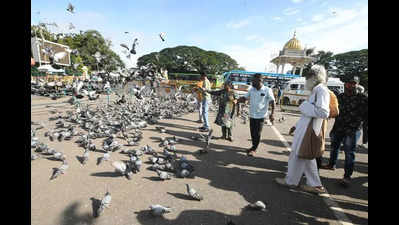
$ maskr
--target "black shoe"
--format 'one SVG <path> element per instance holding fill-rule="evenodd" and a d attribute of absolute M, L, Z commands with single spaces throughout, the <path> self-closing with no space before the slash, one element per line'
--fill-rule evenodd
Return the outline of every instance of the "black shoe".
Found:
<path fill-rule="evenodd" d="M 199 131 L 202 132 L 209 132 L 209 128 L 200 128 Z"/>
<path fill-rule="evenodd" d="M 228 140 L 231 142 L 233 142 L 233 138 L 232 137 L 229 137 L 225 139 Z"/>
<path fill-rule="evenodd" d="M 252 146 L 252 147 L 246 150 L 247 153 L 251 151 L 255 151 L 256 149 L 256 148 Z"/>

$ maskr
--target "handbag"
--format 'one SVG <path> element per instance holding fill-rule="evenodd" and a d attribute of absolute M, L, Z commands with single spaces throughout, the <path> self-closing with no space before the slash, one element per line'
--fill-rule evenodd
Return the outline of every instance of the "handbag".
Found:
<path fill-rule="evenodd" d="M 300 147 L 298 151 L 298 158 L 311 160 L 322 156 L 325 150 L 325 136 L 327 128 L 327 123 L 326 119 L 323 120 L 322 125 L 320 132 L 321 133 L 317 136 L 314 131 L 313 126 L 313 118 L 312 118 L 309 123 L 305 133 Z M 315 101 L 316 103 L 316 99 L 315 97 Z"/>

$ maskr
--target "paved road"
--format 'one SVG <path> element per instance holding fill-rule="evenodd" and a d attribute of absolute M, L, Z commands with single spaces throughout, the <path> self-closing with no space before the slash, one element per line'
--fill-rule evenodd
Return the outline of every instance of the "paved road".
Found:
<path fill-rule="evenodd" d="M 203 148 L 204 144 L 190 139 L 192 135 L 199 133 L 197 129 L 201 124 L 193 122 L 198 119 L 197 113 L 189 114 L 177 119 L 160 121 L 157 125 L 144 128 L 144 139 L 140 142 L 141 146 L 147 144 L 160 151 L 158 138 L 176 136 L 182 140 L 177 146 L 178 155 L 184 155 L 195 167 L 195 177 L 185 179 L 175 178 L 164 182 L 156 180 L 156 173 L 145 169 L 135 175 L 130 181 L 123 177 L 114 177 L 112 166 L 108 163 L 97 166 L 96 161 L 103 153 L 92 152 L 88 164 L 82 167 L 77 158 L 83 154 L 83 150 L 74 141 L 50 142 L 43 136 L 45 129 L 38 130 L 38 137 L 50 146 L 66 154 L 70 167 L 66 174 L 52 181 L 48 181 L 53 167 L 59 167 L 62 162 L 45 159 L 34 160 L 31 164 L 31 190 L 32 194 L 31 207 L 32 225 L 112 224 L 125 225 L 139 224 L 146 225 L 164 224 L 185 225 L 219 225 L 226 224 L 226 218 L 231 218 L 237 225 L 294 224 L 342 224 L 342 218 L 354 224 L 368 224 L 368 149 L 360 149 L 356 154 L 356 162 L 352 186 L 344 189 L 337 185 L 337 180 L 343 176 L 344 153 L 339 155 L 338 169 L 334 171 L 320 170 L 321 178 L 330 196 L 329 201 L 324 197 L 306 193 L 299 190 L 281 187 L 274 183 L 274 178 L 283 177 L 287 169 L 289 151 L 280 138 L 291 144 L 292 137 L 287 134 L 289 129 L 298 119 L 298 115 L 276 110 L 276 118 L 285 117 L 286 122 L 264 127 L 258 154 L 254 157 L 247 157 L 244 151 L 250 146 L 249 124 L 241 124 L 238 119 L 233 131 L 234 143 L 224 140 L 213 140 L 210 153 L 201 156 L 196 152 Z M 104 215 L 96 220 L 92 218 L 94 199 L 102 199 L 107 187 L 111 190 L 112 196 L 111 208 L 105 210 Z M 160 204 L 173 207 L 173 211 L 162 218 L 153 218 L 148 215 L 148 206 L 152 204 Z M 188 200 L 185 196 L 185 186 L 187 182 L 203 194 L 205 199 L 200 202 Z M 268 206 L 268 212 L 258 212 L 243 210 L 246 205 L 257 200 L 263 200 Z M 32 114 L 32 121 L 48 121 L 48 113 Z M 126 160 L 127 156 L 114 152 L 111 157 L 114 160 Z M 161 134 L 155 130 L 155 126 L 163 126 L 167 128 L 167 134 Z M 215 136 L 221 136 L 220 127 L 212 124 Z M 324 159 L 327 163 L 329 156 L 329 139 Z M 210 121 L 214 121 L 216 113 L 211 112 Z M 101 146 L 101 140 L 95 139 L 96 146 Z M 334 121 L 329 121 L 329 131 Z M 148 156 L 143 156 L 143 162 L 147 161 Z"/>

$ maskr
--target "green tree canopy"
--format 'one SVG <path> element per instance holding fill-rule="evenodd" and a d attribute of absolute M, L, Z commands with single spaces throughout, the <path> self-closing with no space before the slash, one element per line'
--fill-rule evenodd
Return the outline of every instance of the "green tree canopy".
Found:
<path fill-rule="evenodd" d="M 178 46 L 173 48 L 166 48 L 158 52 L 154 52 L 144 55 L 139 58 L 138 57 L 137 66 L 143 66 L 151 63 L 157 66 L 157 68 L 166 68 L 170 72 L 184 72 L 191 73 L 205 72 L 214 74 L 215 73 L 221 73 L 235 69 L 239 69 L 238 64 L 236 61 L 226 54 L 214 51 L 206 51 L 197 47 L 193 46 Z"/>
<path fill-rule="evenodd" d="M 365 49 L 357 51 L 352 51 L 335 55 L 329 51 L 319 51 L 315 54 L 310 55 L 316 58 L 316 61 L 305 66 L 302 75 L 305 76 L 309 72 L 311 67 L 315 64 L 323 65 L 328 72 L 328 76 L 338 77 L 344 82 L 349 81 L 347 80 L 357 75 L 360 79 L 360 84 L 365 87 L 366 90 L 368 90 L 368 49 Z"/>

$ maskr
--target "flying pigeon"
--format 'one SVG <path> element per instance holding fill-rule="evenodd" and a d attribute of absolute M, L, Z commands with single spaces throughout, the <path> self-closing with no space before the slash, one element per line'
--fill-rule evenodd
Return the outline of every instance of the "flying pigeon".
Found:
<path fill-rule="evenodd" d="M 110 156 L 109 152 L 105 152 L 103 156 L 98 158 L 97 163 L 97 165 L 99 165 L 104 161 L 109 161 L 110 157 Z"/>
<path fill-rule="evenodd" d="M 71 23 L 69 23 L 69 25 L 68 29 L 70 30 L 75 29 L 75 26 Z"/>
<path fill-rule="evenodd" d="M 74 14 L 74 10 L 75 8 L 70 2 L 68 5 L 67 11 L 73 14 Z"/>
<path fill-rule="evenodd" d="M 53 168 L 53 173 L 51 177 L 50 176 L 50 180 L 52 180 L 56 178 L 61 174 L 64 174 L 65 172 L 69 167 L 68 163 L 64 160 L 62 166 L 59 168 Z"/>
<path fill-rule="evenodd" d="M 252 203 L 248 205 L 249 208 L 255 210 L 266 211 L 266 207 L 265 203 L 264 203 L 261 201 L 257 201 L 254 203 Z"/>
<path fill-rule="evenodd" d="M 196 190 L 190 187 L 189 184 L 186 184 L 187 192 L 190 197 L 194 199 L 199 201 L 203 200 L 203 198 L 200 194 L 196 192 Z"/>
<path fill-rule="evenodd" d="M 159 35 L 159 36 L 163 42 L 164 40 L 165 42 L 165 32 L 161 32 Z"/>
<path fill-rule="evenodd" d="M 138 43 L 137 44 L 138 39 L 136 38 L 135 38 L 133 43 L 132 46 L 131 50 L 130 51 L 131 54 L 136 54 L 135 48 Z"/>
<path fill-rule="evenodd" d="M 161 216 L 166 213 L 170 213 L 171 212 L 171 208 L 169 207 L 165 207 L 161 205 L 155 204 L 157 205 L 152 205 L 149 207 L 151 211 L 151 214 L 154 216 Z"/>
<path fill-rule="evenodd" d="M 112 197 L 109 191 L 107 190 L 106 194 L 105 195 L 101 201 L 101 203 L 98 209 L 97 210 L 97 216 L 100 216 L 103 212 L 105 208 L 109 208 L 111 203 Z"/>

